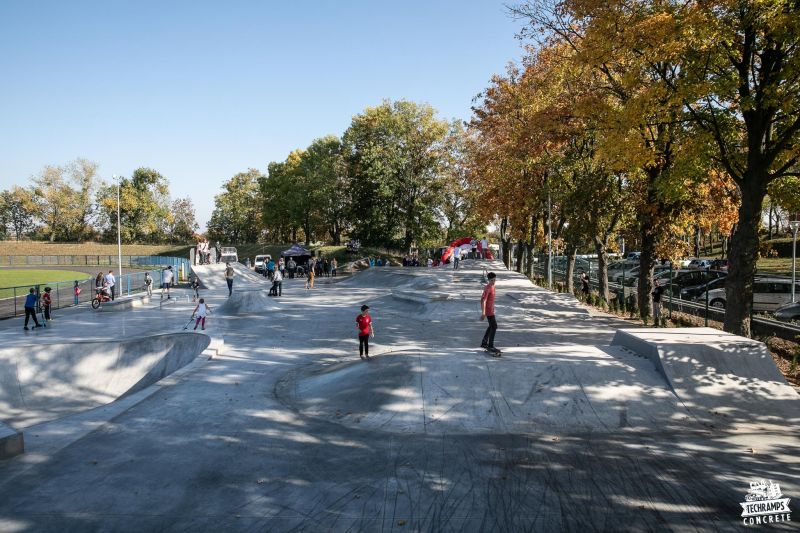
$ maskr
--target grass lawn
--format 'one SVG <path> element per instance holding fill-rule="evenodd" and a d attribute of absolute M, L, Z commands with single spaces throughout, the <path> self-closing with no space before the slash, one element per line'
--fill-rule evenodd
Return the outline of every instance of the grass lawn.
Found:
<path fill-rule="evenodd" d="M 791 277 L 792 269 L 792 258 L 762 258 L 758 260 L 757 267 L 757 273 L 761 275 L 778 275 L 787 277 Z M 798 269 L 800 269 L 800 264 L 798 264 Z"/>
<path fill-rule="evenodd" d="M 14 296 L 14 291 L 4 287 L 29 287 L 37 284 L 41 285 L 50 284 L 61 281 L 70 281 L 87 279 L 93 277 L 83 272 L 60 270 L 15 269 L 13 270 L 0 270 L 0 298 L 8 298 Z M 17 296 L 24 295 L 27 291 L 25 288 L 21 289 L 17 288 L 16 292 Z"/>

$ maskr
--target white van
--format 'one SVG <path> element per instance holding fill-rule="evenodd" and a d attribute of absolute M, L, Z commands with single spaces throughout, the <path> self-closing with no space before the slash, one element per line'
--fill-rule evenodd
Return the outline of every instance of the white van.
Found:
<path fill-rule="evenodd" d="M 263 274 L 265 273 L 267 265 L 271 260 L 271 255 L 267 254 L 262 255 L 256 255 L 255 258 L 254 268 L 255 272 Z"/>
<path fill-rule="evenodd" d="M 758 312 L 773 311 L 782 306 L 791 303 L 791 280 L 783 278 L 765 278 L 756 278 L 753 287 L 753 311 Z M 715 289 L 708 292 L 709 301 L 709 305 L 724 309 L 726 306 L 726 294 L 725 289 Z M 796 284 L 795 288 L 796 294 L 800 294 L 800 284 Z M 706 298 L 704 294 L 697 298 L 702 301 Z"/>

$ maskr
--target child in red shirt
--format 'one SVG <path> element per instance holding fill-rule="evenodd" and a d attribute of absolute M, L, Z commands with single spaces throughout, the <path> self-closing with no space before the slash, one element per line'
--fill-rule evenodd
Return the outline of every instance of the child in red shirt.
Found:
<path fill-rule="evenodd" d="M 52 302 L 51 297 L 51 287 L 45 287 L 45 291 L 42 297 L 43 314 L 44 314 L 45 323 L 51 320 L 51 306 Z"/>
<path fill-rule="evenodd" d="M 365 305 L 361 305 L 361 312 L 356 319 L 356 327 L 359 331 L 358 335 L 359 339 L 359 351 L 361 359 L 370 359 L 369 354 L 369 340 L 370 334 L 374 339 L 374 329 L 372 323 L 372 319 L 369 313 L 369 306 Z"/>

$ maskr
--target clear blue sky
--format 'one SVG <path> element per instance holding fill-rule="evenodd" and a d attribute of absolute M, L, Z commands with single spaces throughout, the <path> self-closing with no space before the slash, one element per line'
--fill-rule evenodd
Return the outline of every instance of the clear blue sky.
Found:
<path fill-rule="evenodd" d="M 115 174 L 129 175 L 139 165 L 154 168 L 170 179 L 172 196 L 191 196 L 201 225 L 206 224 L 223 181 L 251 166 L 265 171 L 269 161 L 283 160 L 291 150 L 305 147 L 316 137 L 344 132 L 354 114 L 385 99 L 407 99 L 430 103 L 446 118 L 468 119 L 473 97 L 485 87 L 490 77 L 522 54 L 515 36 L 521 24 L 509 17 L 500 0 L 400 1 L 363 0 L 270 1 L 43 1 L 0 0 L 0 188 L 24 184 L 46 164 L 63 164 L 80 156 L 98 162 L 103 179 Z"/>

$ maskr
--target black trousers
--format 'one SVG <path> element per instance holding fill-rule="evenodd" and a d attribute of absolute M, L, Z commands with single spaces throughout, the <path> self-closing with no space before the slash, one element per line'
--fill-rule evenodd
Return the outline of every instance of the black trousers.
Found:
<path fill-rule="evenodd" d="M 113 285 L 110 288 L 112 302 L 115 298 L 116 289 L 115 285 Z"/>
<path fill-rule="evenodd" d="M 38 328 L 39 324 L 36 314 L 36 309 L 33 307 L 25 307 L 25 322 L 24 324 L 27 328 L 29 321 L 31 317 Z"/>
<path fill-rule="evenodd" d="M 494 341 L 496 332 L 498 327 L 497 322 L 494 315 L 486 317 L 489 324 L 483 338 L 482 344 L 490 347 L 494 347 Z"/>
<path fill-rule="evenodd" d="M 226 279 L 227 284 L 229 291 L 229 297 L 232 293 L 233 279 Z"/>
<path fill-rule="evenodd" d="M 359 335 L 359 351 L 360 355 L 369 355 L 369 335 Z"/>
<path fill-rule="evenodd" d="M 51 319 L 51 305 L 43 305 L 44 317 L 47 321 Z"/>

